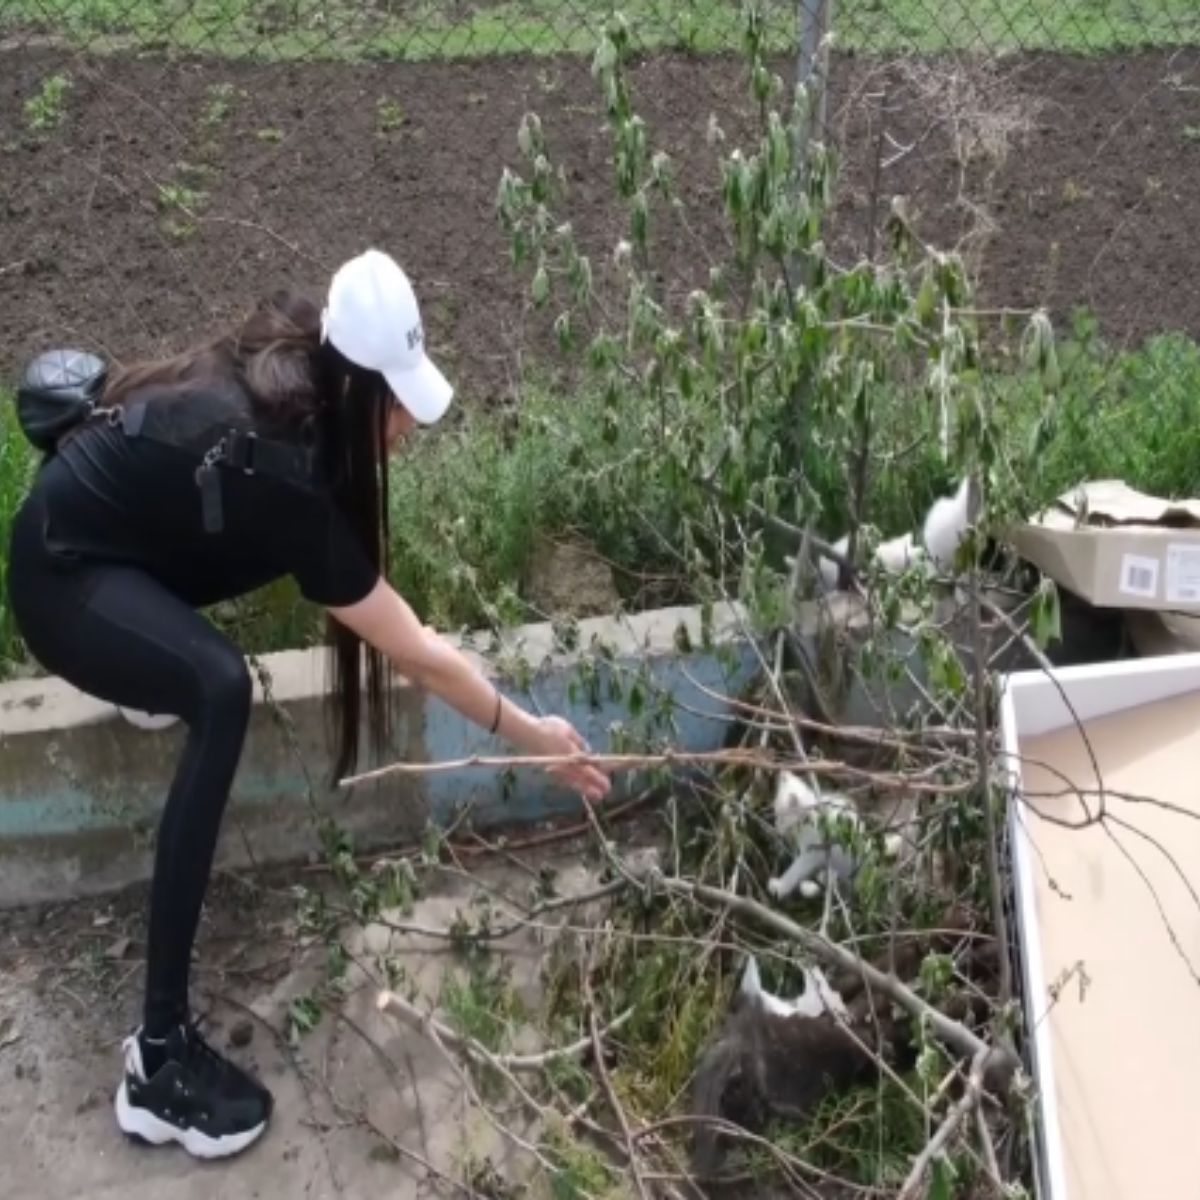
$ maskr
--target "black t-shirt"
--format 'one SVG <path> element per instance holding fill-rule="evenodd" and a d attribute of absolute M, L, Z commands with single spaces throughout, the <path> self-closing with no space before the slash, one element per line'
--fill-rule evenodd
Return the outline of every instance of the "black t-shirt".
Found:
<path fill-rule="evenodd" d="M 379 577 L 356 534 L 328 492 L 219 466 L 223 523 L 219 532 L 205 531 L 195 474 L 201 455 L 145 437 L 131 437 L 103 422 L 94 422 L 66 442 L 45 469 L 51 540 L 57 545 L 84 556 L 139 566 L 192 606 L 203 607 L 238 596 L 285 576 L 293 576 L 306 599 L 324 606 L 341 606 L 359 602 L 371 591 Z M 168 403 L 188 403 L 187 398 L 172 398 Z"/>

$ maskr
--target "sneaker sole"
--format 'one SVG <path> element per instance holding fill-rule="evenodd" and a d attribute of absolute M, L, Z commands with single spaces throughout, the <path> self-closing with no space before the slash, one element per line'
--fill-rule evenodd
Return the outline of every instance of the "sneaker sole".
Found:
<path fill-rule="evenodd" d="M 118 1125 L 128 1137 L 158 1147 L 175 1141 L 194 1157 L 205 1159 L 225 1158 L 242 1152 L 260 1137 L 266 1128 L 266 1121 L 245 1132 L 213 1138 L 194 1128 L 182 1129 L 159 1118 L 146 1109 L 132 1105 L 129 1101 L 126 1084 L 123 1080 L 116 1095 L 115 1108 Z"/>

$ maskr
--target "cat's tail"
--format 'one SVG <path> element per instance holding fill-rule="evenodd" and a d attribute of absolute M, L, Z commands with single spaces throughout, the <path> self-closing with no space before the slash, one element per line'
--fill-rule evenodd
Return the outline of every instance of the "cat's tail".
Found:
<path fill-rule="evenodd" d="M 695 1119 L 691 1144 L 691 1163 L 693 1171 L 700 1176 L 712 1175 L 719 1169 L 725 1152 L 726 1138 L 720 1125 L 731 1119 L 736 1121 L 753 1102 L 760 1089 L 756 1084 L 753 1047 L 747 1037 L 751 1025 L 762 1018 L 761 1005 L 752 1001 L 739 1012 L 704 1053 L 696 1070 L 691 1097 L 691 1114 Z"/>

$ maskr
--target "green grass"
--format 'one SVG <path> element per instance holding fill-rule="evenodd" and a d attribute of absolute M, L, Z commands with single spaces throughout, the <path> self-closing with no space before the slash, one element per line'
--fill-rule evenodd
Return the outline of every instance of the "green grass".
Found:
<path fill-rule="evenodd" d="M 214 54 L 224 57 L 278 60 L 374 58 L 420 60 L 515 54 L 589 53 L 612 6 L 611 0 L 512 0 L 453 7 L 434 2 L 362 4 L 344 0 L 10 0 L 0 11 L 0 27 L 58 32 L 75 45 L 99 51 L 142 48 Z M 1139 46 L 1200 43 L 1200 17 L 1194 0 L 1152 0 L 1142 7 L 1129 0 L 943 0 L 837 0 L 836 33 L 841 46 L 867 52 L 1046 49 L 1091 53 Z M 707 52 L 739 48 L 743 21 L 734 0 L 629 0 L 619 8 L 630 18 L 638 44 L 646 48 L 681 47 Z M 778 52 L 790 52 L 794 38 L 794 0 L 768 0 L 768 43 Z"/>
<path fill-rule="evenodd" d="M 20 642 L 8 604 L 8 551 L 13 520 L 27 490 L 36 462 L 36 454 L 25 439 L 17 423 L 15 409 L 10 396 L 0 390 L 0 679 L 10 672 L 13 664 L 24 657 Z"/>
<path fill-rule="evenodd" d="M 594 543 L 605 556 L 630 570 L 669 570 L 675 566 L 647 526 L 652 523 L 671 545 L 684 516 L 659 475 L 628 465 L 636 461 L 638 421 L 619 422 L 616 441 L 604 440 L 604 401 L 584 387 L 566 401 L 546 388 L 530 387 L 519 414 L 475 413 L 455 428 L 424 436 L 393 466 L 391 500 L 392 578 L 425 621 L 447 630 L 514 622 L 531 616 L 522 599 L 527 571 L 540 538 L 575 529 Z M 1040 478 L 1028 481 L 1030 505 L 1043 503 L 1084 479 L 1119 478 L 1144 491 L 1167 497 L 1200 496 L 1200 345 L 1181 334 L 1160 335 L 1134 351 L 1113 351 L 1099 340 L 1093 323 L 1083 318 L 1060 348 L 1063 382 L 1054 437 L 1040 458 Z M 876 469 L 868 510 L 887 536 L 917 527 L 932 498 L 954 484 L 930 434 L 928 405 L 901 395 L 880 418 L 881 449 L 907 447 L 904 457 Z M 302 601 L 292 580 L 287 578 L 211 614 L 247 650 L 266 651 L 312 644 L 321 633 L 320 613 Z M 0 585 L 6 581 L 6 553 L 12 518 L 28 484 L 35 459 L 16 426 L 12 404 L 0 394 Z M 1037 389 L 1018 372 L 996 381 L 997 402 L 1005 406 L 1014 447 L 1026 444 L 1036 418 Z M 812 483 L 825 498 L 823 532 L 833 537 L 843 532 L 845 503 L 843 471 L 834 463 L 826 474 L 812 473 Z M 0 586 L 0 676 L 23 656 Z"/>
<path fill-rule="evenodd" d="M 602 437 L 603 409 L 600 397 L 582 390 L 566 402 L 545 388 L 531 387 L 524 394 L 520 417 L 474 414 L 455 430 L 421 438 L 392 471 L 392 576 L 424 618 L 443 628 L 478 627 L 497 617 L 508 622 L 523 615 L 518 597 L 539 538 L 576 528 L 588 535 L 609 558 L 630 568 L 655 565 L 656 556 L 648 535 L 628 519 L 623 499 L 634 499 L 652 519 L 670 525 L 670 499 L 649 489 L 634 497 L 620 496 L 609 473 L 634 451 L 632 427 L 611 444 Z"/>
<path fill-rule="evenodd" d="M 1062 405 L 1054 438 L 1042 458 L 1042 478 L 1039 490 L 1045 497 L 1055 496 L 1085 479 L 1118 478 L 1147 493 L 1174 498 L 1200 496 L 1200 345 L 1181 333 L 1157 336 L 1135 351 L 1111 352 L 1099 343 L 1092 322 L 1083 320 L 1079 328 L 1080 337 L 1064 346 L 1061 357 L 1065 381 Z M 1029 414 L 1018 405 L 1018 429 L 1027 427 Z"/>

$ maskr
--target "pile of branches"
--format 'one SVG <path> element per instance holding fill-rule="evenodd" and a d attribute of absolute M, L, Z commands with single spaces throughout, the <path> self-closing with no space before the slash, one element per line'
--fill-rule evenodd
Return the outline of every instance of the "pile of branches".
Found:
<path fill-rule="evenodd" d="M 380 1008 L 425 1032 L 455 1063 L 479 1108 L 560 1195 L 894 1197 L 1020 1196 L 1028 1170 L 1018 1018 L 1006 918 L 1003 824 L 996 819 L 986 654 L 977 660 L 978 727 L 970 687 L 949 724 L 916 721 L 903 729 L 830 724 L 803 715 L 813 664 L 800 671 L 784 630 L 750 694 L 722 699 L 733 714 L 726 748 L 705 754 L 656 753 L 592 756 L 596 763 L 652 781 L 646 791 L 616 808 L 587 808 L 581 827 L 599 868 L 600 887 L 577 896 L 548 890 L 536 903 L 507 897 L 502 920 L 491 911 L 486 930 L 442 932 L 475 955 L 520 930 L 545 931 L 548 911 L 571 914 L 544 961 L 545 1007 L 535 1021 L 547 1049 L 521 1056 L 483 1042 L 393 990 L 380 991 Z M 855 819 L 822 824 L 823 842 L 851 868 L 824 870 L 801 892 L 782 895 L 778 884 L 797 852 L 796 835 L 781 818 L 780 795 L 798 783 L 827 802 L 846 802 Z M 529 763 L 524 759 L 474 759 L 428 767 L 396 765 L 391 772 Z M 637 816 L 636 836 L 622 838 L 622 821 Z"/>

